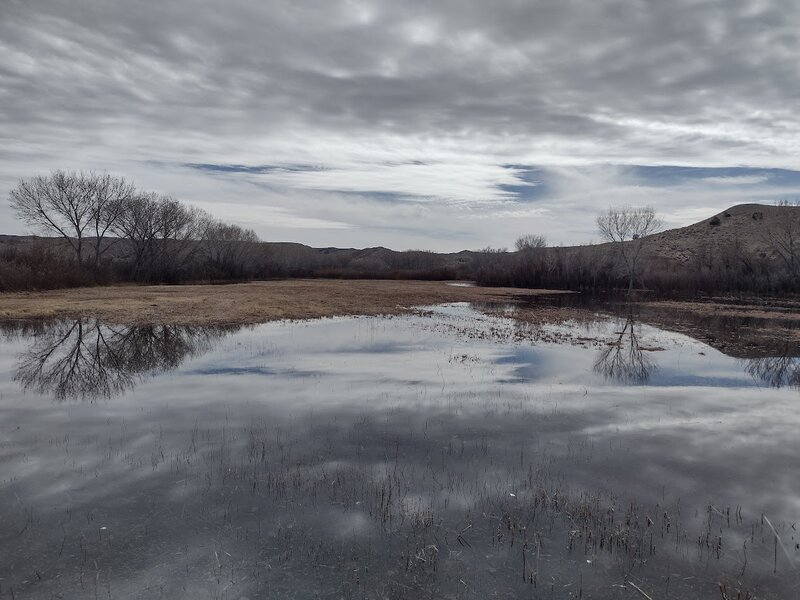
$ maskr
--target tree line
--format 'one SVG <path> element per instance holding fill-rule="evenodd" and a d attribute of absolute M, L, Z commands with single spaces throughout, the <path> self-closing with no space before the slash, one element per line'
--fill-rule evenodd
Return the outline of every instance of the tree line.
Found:
<path fill-rule="evenodd" d="M 442 280 L 471 277 L 463 264 L 457 269 L 443 262 L 442 255 L 420 250 L 396 252 L 381 248 L 366 250 L 317 249 L 294 243 L 262 243 L 252 230 L 217 220 L 207 213 L 166 195 L 139 190 L 123 177 L 93 172 L 70 172 L 59 170 L 48 175 L 24 179 L 9 193 L 10 204 L 16 215 L 44 238 L 0 239 L 0 291 L 46 289 L 118 282 L 167 283 L 223 281 L 296 277 L 428 279 Z"/>
<path fill-rule="evenodd" d="M 602 252 L 591 246 L 568 248 L 548 248 L 545 236 L 537 234 L 523 235 L 516 240 L 514 253 L 509 253 L 504 249 L 485 249 L 476 266 L 476 280 L 485 285 L 501 285 L 515 287 L 545 287 L 587 290 L 625 288 L 628 295 L 632 294 L 635 284 L 643 282 L 643 252 L 648 237 L 662 228 L 663 224 L 652 206 L 638 207 L 611 207 L 596 218 L 597 230 L 609 247 Z"/>
<path fill-rule="evenodd" d="M 660 256 L 650 243 L 663 224 L 652 207 L 611 207 L 596 218 L 596 227 L 605 244 L 573 247 L 549 247 L 543 235 L 531 234 L 517 238 L 514 251 L 490 248 L 450 255 L 417 250 L 397 252 L 382 248 L 360 250 L 318 249 L 291 243 L 261 243 L 254 231 L 218 220 L 205 212 L 166 195 L 138 190 L 127 179 L 105 173 L 56 171 L 51 174 L 23 180 L 10 193 L 10 203 L 17 216 L 39 232 L 51 237 L 21 248 L 8 244 L 0 245 L 0 290 L 51 288 L 114 282 L 170 283 L 304 277 L 399 279 L 471 279 L 482 285 L 598 291 L 621 290 L 631 294 L 635 288 L 646 288 L 661 293 L 735 292 L 778 293 L 800 292 L 800 218 L 785 218 L 761 228 L 763 251 L 756 252 L 734 236 L 721 242 L 700 247 L 686 264 Z M 719 216 L 708 221 L 709 230 L 720 226 Z M 784 201 L 782 207 L 799 205 Z"/>
<path fill-rule="evenodd" d="M 186 279 L 239 279 L 248 277 L 259 240 L 254 231 L 215 219 L 206 212 L 183 203 L 167 195 L 137 190 L 131 182 L 120 176 L 91 172 L 69 172 L 58 170 L 49 175 L 23 179 L 10 193 L 10 204 L 16 215 L 38 232 L 60 238 L 72 257 L 66 260 L 53 248 L 40 250 L 38 259 L 34 251 L 19 262 L 33 261 L 34 266 L 44 267 L 44 262 L 60 262 L 61 278 L 78 283 L 104 282 L 110 279 L 150 283 L 177 282 Z"/>

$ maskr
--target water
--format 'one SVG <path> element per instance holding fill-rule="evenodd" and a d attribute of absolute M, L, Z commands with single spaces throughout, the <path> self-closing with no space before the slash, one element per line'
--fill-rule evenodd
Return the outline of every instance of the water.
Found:
<path fill-rule="evenodd" d="M 798 598 L 800 551 L 795 523 L 800 515 L 800 390 L 800 368 L 794 346 L 756 347 L 730 356 L 691 336 L 642 323 L 653 316 L 623 313 L 589 322 L 533 326 L 459 305 L 438 306 L 413 317 L 332 319 L 241 328 L 112 327 L 89 320 L 42 324 L 6 324 L 0 354 L 0 598 L 310 598 L 443 597 L 642 598 L 634 585 L 653 598 L 720 598 L 720 584 L 729 598 Z"/>

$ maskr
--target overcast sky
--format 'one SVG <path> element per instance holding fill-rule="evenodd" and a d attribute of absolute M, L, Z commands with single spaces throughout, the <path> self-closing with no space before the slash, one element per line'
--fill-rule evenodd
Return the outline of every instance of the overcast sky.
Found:
<path fill-rule="evenodd" d="M 800 3 L 795 0 L 400 0 L 260 0 L 125 2 L 114 0 L 0 0 L 0 233 L 25 233 L 7 205 L 8 192 L 20 179 L 59 168 L 106 170 L 129 177 L 141 188 L 170 194 L 227 220 L 252 227 L 266 241 L 298 241 L 317 246 L 424 248 L 439 250 L 511 246 L 520 233 L 542 233 L 556 245 L 598 240 L 593 217 L 609 204 L 654 205 L 669 226 L 685 225 L 738 203 L 800 198 Z"/>

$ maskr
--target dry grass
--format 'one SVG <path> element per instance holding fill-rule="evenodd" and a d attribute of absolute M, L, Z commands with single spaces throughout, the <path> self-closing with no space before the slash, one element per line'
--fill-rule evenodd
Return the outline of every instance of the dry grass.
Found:
<path fill-rule="evenodd" d="M 449 302 L 511 302 L 534 295 L 564 293 L 555 291 L 500 288 L 461 287 L 442 282 L 371 280 L 283 280 L 275 281 L 225 285 L 146 286 L 118 286 L 72 289 L 41 292 L 0 294 L 0 318 L 13 319 L 93 316 L 110 323 L 129 324 L 166 323 L 180 325 L 245 324 L 284 319 L 299 319 L 351 315 L 399 314 L 410 312 L 413 307 Z"/>

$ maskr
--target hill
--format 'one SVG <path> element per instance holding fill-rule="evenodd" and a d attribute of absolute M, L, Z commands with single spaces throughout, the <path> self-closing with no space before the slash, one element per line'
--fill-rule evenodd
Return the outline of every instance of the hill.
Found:
<path fill-rule="evenodd" d="M 629 272 L 624 268 L 620 259 L 623 250 L 629 253 L 631 245 L 641 245 L 641 257 L 637 264 L 634 286 L 664 292 L 739 292 L 772 293 L 800 292 L 800 207 L 751 204 L 741 204 L 688 226 L 660 232 L 639 240 L 625 242 L 628 250 L 612 243 L 578 246 L 531 249 L 520 252 L 495 255 L 479 254 L 475 256 L 475 279 L 483 285 L 554 288 L 593 291 L 627 287 Z"/>
<path fill-rule="evenodd" d="M 752 204 L 737 205 L 692 225 L 655 234 L 647 238 L 646 248 L 649 257 L 688 266 L 704 260 L 711 256 L 723 256 L 731 253 L 771 260 L 780 260 L 778 248 L 780 239 L 794 232 L 800 245 L 800 206 L 783 206 Z"/>

